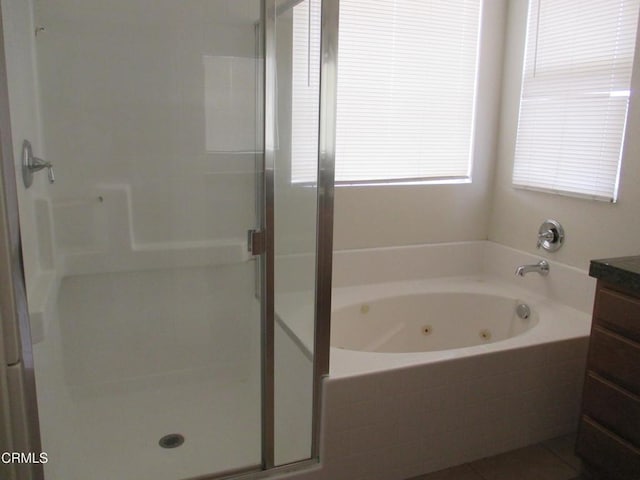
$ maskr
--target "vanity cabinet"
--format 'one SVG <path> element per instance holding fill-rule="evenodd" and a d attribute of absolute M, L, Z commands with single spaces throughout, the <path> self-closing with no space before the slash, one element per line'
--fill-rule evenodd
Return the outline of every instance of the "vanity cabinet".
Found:
<path fill-rule="evenodd" d="M 618 480 L 640 480 L 640 289 L 624 275 L 604 275 L 592 262 L 591 275 L 598 278 L 583 395 L 583 401 L 575 453 L 583 460 L 587 472 L 597 479 Z"/>

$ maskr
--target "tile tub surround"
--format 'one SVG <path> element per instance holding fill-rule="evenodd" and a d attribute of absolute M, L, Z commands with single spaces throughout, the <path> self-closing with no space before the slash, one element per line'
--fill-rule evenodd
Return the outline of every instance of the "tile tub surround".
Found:
<path fill-rule="evenodd" d="M 397 480 L 457 465 L 568 433 L 576 429 L 584 371 L 587 343 L 586 337 L 519 350 L 510 350 L 476 357 L 403 368 L 352 377 L 329 379 L 326 383 L 326 400 L 323 460 L 326 479 L 380 479 Z"/>
<path fill-rule="evenodd" d="M 505 281 L 553 300 L 568 298 L 563 310 L 583 319 L 584 325 L 568 332 L 563 315 L 553 319 L 564 333 L 557 340 L 547 339 L 538 344 L 487 351 L 474 357 L 457 358 L 456 350 L 437 352 L 437 360 L 421 364 L 420 353 L 413 354 L 413 362 L 407 360 L 407 354 L 368 354 L 393 359 L 386 367 L 376 361 L 349 365 L 349 355 L 362 353 L 332 349 L 331 375 L 325 380 L 321 463 L 317 468 L 286 477 L 298 480 L 400 480 L 501 453 L 571 432 L 576 430 L 587 348 L 589 320 L 594 284 L 586 272 L 551 261 L 551 274 L 546 278 L 531 276 L 516 278 L 513 273 L 517 264 L 534 263 L 540 258 L 487 242 L 465 242 L 456 244 L 337 252 L 334 258 L 336 291 L 356 285 L 428 279 L 440 276 L 483 276 L 497 282 Z"/>

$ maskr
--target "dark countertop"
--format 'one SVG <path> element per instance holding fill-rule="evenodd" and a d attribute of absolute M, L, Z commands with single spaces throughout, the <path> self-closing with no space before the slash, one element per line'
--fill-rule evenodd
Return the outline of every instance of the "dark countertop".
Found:
<path fill-rule="evenodd" d="M 631 256 L 627 257 L 622 257 L 606 259 L 592 260 L 590 263 L 589 275 L 605 282 L 623 287 L 640 293 L 640 256 Z"/>

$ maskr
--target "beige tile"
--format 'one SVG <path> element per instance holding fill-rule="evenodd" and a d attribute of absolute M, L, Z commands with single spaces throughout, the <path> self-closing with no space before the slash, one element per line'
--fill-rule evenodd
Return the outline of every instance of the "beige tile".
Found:
<path fill-rule="evenodd" d="M 534 445 L 474 462 L 470 466 L 486 480 L 568 480 L 577 476 L 577 472 L 548 450 L 538 445 Z"/>
<path fill-rule="evenodd" d="M 576 434 L 571 434 L 563 436 L 557 437 L 542 443 L 542 445 L 551 451 L 572 467 L 579 471 L 582 467 L 580 459 L 574 453 L 575 450 Z"/>
<path fill-rule="evenodd" d="M 412 480 L 483 480 L 481 476 L 474 472 L 467 464 L 447 469 L 413 478 Z"/>

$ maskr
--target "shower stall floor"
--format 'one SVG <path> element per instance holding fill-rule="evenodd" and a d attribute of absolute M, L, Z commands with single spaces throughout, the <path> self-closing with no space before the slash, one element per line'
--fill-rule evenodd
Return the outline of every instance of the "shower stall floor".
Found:
<path fill-rule="evenodd" d="M 147 480 L 174 480 L 256 465 L 260 462 L 260 433 L 259 386 L 256 380 L 221 385 L 213 379 L 206 379 L 207 371 L 185 371 L 156 376 L 136 383 L 100 385 L 69 389 L 65 414 L 58 416 L 41 408 L 43 447 L 49 454 L 49 464 L 44 465 L 48 480 Z M 161 437 L 176 432 L 184 436 L 184 444 L 173 449 L 162 448 L 158 443 Z"/>
<path fill-rule="evenodd" d="M 45 466 L 46 480 L 176 480 L 259 465 L 261 461 L 261 404 L 259 342 L 260 336 L 259 305 L 254 295 L 253 264 L 245 263 L 211 268 L 204 267 L 109 273 L 65 277 L 61 282 L 55 317 L 51 317 L 43 342 L 33 345 L 42 445 L 50 460 Z M 183 435 L 186 441 L 178 447 L 169 449 L 159 446 L 161 437 L 175 433 Z"/>

